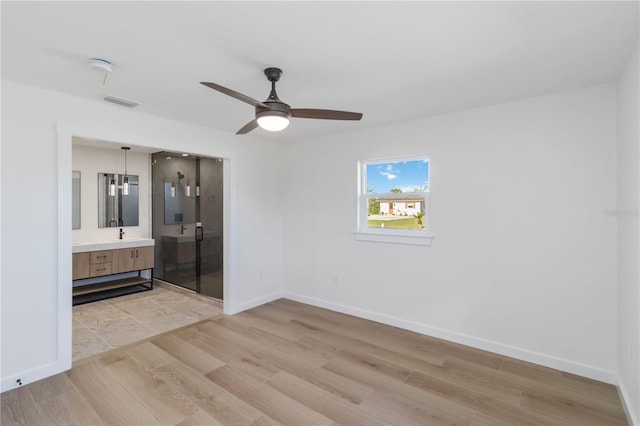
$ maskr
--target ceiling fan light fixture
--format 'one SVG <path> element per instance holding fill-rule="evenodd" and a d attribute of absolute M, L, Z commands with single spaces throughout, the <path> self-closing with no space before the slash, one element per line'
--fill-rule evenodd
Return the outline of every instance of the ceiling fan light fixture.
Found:
<path fill-rule="evenodd" d="M 257 122 L 260 127 L 265 130 L 270 131 L 280 131 L 285 129 L 289 124 L 289 119 L 290 115 L 284 112 L 280 111 L 265 111 L 257 114 Z"/>

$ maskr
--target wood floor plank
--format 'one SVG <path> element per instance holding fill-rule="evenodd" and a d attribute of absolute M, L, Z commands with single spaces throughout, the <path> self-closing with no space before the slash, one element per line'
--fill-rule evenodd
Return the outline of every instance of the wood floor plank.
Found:
<path fill-rule="evenodd" d="M 195 414 L 198 410 L 198 406 L 190 400 L 182 393 L 170 387 L 150 368 L 131 357 L 127 356 L 126 358 L 107 367 L 124 387 L 162 424 L 175 424 Z"/>
<path fill-rule="evenodd" d="M 157 346 L 149 342 L 146 342 L 139 345 L 127 349 L 126 354 L 137 360 L 147 366 L 148 368 L 153 369 L 172 362 L 176 359 Z"/>
<path fill-rule="evenodd" d="M 48 416 L 51 420 L 51 424 L 56 425 L 72 424 L 79 425 L 108 425 L 109 423 L 102 419 L 96 412 L 80 391 L 74 387 L 64 393 L 47 399 L 39 403 L 38 406 L 42 412 L 46 412 Z M 7 422 L 2 424 L 12 424 Z"/>
<path fill-rule="evenodd" d="M 2 404 L 0 411 L 0 424 L 5 425 L 40 425 L 53 423 L 53 419 L 48 416 L 45 411 L 41 410 L 32 397 L 27 385 L 2 394 L 1 402 Z"/>
<path fill-rule="evenodd" d="M 562 390 L 567 393 L 577 394 L 593 400 L 602 400 L 610 402 L 616 405 L 620 403 L 615 386 L 586 378 L 573 375 L 549 368 L 512 359 L 510 359 L 502 362 L 500 369 L 503 372 L 511 373 L 515 376 L 532 380 L 541 383 L 545 383 L 558 390 Z"/>
<path fill-rule="evenodd" d="M 35 383 L 31 386 L 29 386 L 29 390 L 35 402 L 38 403 L 46 399 L 63 394 L 74 389 L 75 389 L 72 383 L 64 373 L 61 373 L 54 376 L 50 377 L 46 384 L 41 381 Z"/>
<path fill-rule="evenodd" d="M 305 362 L 305 359 L 288 353 L 276 353 L 268 349 L 266 349 L 256 354 L 259 358 L 264 360 L 272 365 L 281 371 L 286 372 L 306 381 L 351 403 L 356 404 L 360 404 L 368 394 L 372 393 L 372 389 L 361 384 L 318 367 L 314 363 Z"/>
<path fill-rule="evenodd" d="M 281 426 L 281 423 L 277 422 L 274 420 L 265 415 L 263 415 L 254 421 L 251 425 L 252 426 Z"/>
<path fill-rule="evenodd" d="M 523 396 L 522 406 L 529 408 L 537 412 L 542 412 L 555 417 L 559 420 L 564 419 L 570 416 L 574 419 L 575 424 L 587 424 L 608 425 L 613 426 L 618 425 L 622 426 L 627 424 L 626 418 L 620 411 L 616 412 L 600 410 L 594 407 L 575 403 L 568 399 L 553 397 L 541 392 L 526 392 Z"/>
<path fill-rule="evenodd" d="M 253 313 L 251 310 L 240 317 L 235 319 L 231 323 L 225 322 L 226 318 L 220 318 L 217 322 L 220 324 L 226 324 L 230 328 L 236 326 L 248 329 L 268 330 L 272 334 L 290 341 L 294 341 L 308 334 L 311 330 L 307 327 L 289 321 L 282 323 L 277 320 L 273 320 L 268 317 L 262 317 Z"/>
<path fill-rule="evenodd" d="M 426 404 L 417 404 L 403 398 L 397 398 L 393 394 L 375 391 L 370 396 L 359 408 L 363 411 L 376 418 L 383 423 L 389 425 L 427 425 L 432 426 L 469 425 L 473 417 L 473 413 L 463 410 L 449 410 Z"/>
<path fill-rule="evenodd" d="M 265 381 L 274 376 L 279 370 L 268 363 L 263 361 L 252 353 L 241 351 L 226 343 L 206 336 L 201 336 L 190 341 L 191 344 L 209 353 L 228 364 L 248 375 L 260 381 Z"/>
<path fill-rule="evenodd" d="M 335 357 L 341 357 L 352 361 L 356 364 L 362 365 L 368 368 L 397 380 L 402 381 L 410 374 L 412 370 L 401 365 L 396 364 L 370 354 L 371 352 L 375 351 L 375 346 L 373 349 L 364 345 L 359 345 L 357 340 L 334 334 L 312 337 L 305 337 L 302 341 L 316 350 L 326 353 L 333 353 Z M 317 337 L 323 340 L 315 339 Z"/>
<path fill-rule="evenodd" d="M 223 423 L 218 422 L 217 420 L 210 416 L 203 410 L 199 409 L 196 413 L 176 424 L 176 426 L 224 426 Z"/>
<path fill-rule="evenodd" d="M 508 393 L 510 389 L 521 394 L 527 393 L 542 393 L 559 401 L 566 401 L 570 404 L 589 406 L 610 413 L 616 412 L 621 414 L 623 410 L 619 399 L 611 400 L 609 395 L 617 393 L 614 389 L 609 389 L 609 385 L 601 383 L 600 392 L 596 393 L 585 393 L 577 389 L 567 389 L 565 384 L 555 386 L 549 383 L 549 377 L 544 375 L 520 375 L 502 370 L 498 371 L 492 368 L 451 357 L 444 363 L 443 368 L 449 375 L 459 378 L 466 386 L 469 380 L 477 381 L 481 385 L 486 383 L 486 389 L 490 392 L 494 389 L 502 389 Z"/>
<path fill-rule="evenodd" d="M 157 368 L 155 371 L 166 383 L 188 396 L 201 409 L 217 421 L 223 424 L 245 425 L 249 424 L 262 415 L 260 411 L 233 395 L 186 364 L 177 361 Z"/>
<path fill-rule="evenodd" d="M 173 357 L 202 373 L 206 373 L 224 365 L 225 363 L 206 352 L 193 345 L 188 341 L 173 335 L 168 335 L 157 339 L 152 340 L 152 344 L 160 348 Z"/>
<path fill-rule="evenodd" d="M 393 379 L 388 376 L 344 358 L 336 358 L 325 365 L 323 368 L 354 381 L 365 384 L 375 390 L 360 404 L 363 409 L 367 408 L 378 412 L 378 408 L 384 405 L 372 402 L 382 398 L 389 401 L 390 407 L 396 406 L 399 411 L 385 415 L 379 412 L 380 418 L 388 418 L 391 423 L 397 424 L 399 420 L 404 419 L 405 424 L 416 424 L 413 416 L 406 413 L 419 412 L 421 420 L 420 424 L 437 419 L 446 418 L 444 413 L 450 413 L 451 418 L 456 419 L 451 423 L 457 423 L 462 419 L 466 420 L 462 424 L 475 416 L 478 412 L 441 396 L 410 385 L 404 382 Z"/>
<path fill-rule="evenodd" d="M 252 349 L 248 349 L 250 353 L 265 347 L 280 352 L 286 352 L 298 354 L 306 359 L 319 365 L 323 364 L 333 356 L 331 355 L 322 354 L 310 349 L 296 341 L 289 340 L 271 333 L 266 329 L 259 329 L 255 327 L 249 327 L 229 320 L 229 317 L 223 320 L 217 320 L 216 323 L 233 335 L 241 335 L 252 340 L 254 343 Z M 261 348 L 255 346 L 260 344 Z"/>
<path fill-rule="evenodd" d="M 306 406 L 268 386 L 244 376 L 229 366 L 225 366 L 205 375 L 211 380 L 235 396 L 251 405 L 275 421 L 288 425 L 332 425 L 332 420 Z"/>
<path fill-rule="evenodd" d="M 261 343 L 243 332 L 245 327 L 238 327 L 243 331 L 237 332 L 238 325 L 232 325 L 233 328 L 224 326 L 232 319 L 235 321 L 235 317 L 223 317 L 214 321 L 210 321 L 196 328 L 198 332 L 219 340 L 226 341 L 239 349 L 250 353 L 261 348 Z"/>
<path fill-rule="evenodd" d="M 463 386 L 454 384 L 417 372 L 412 372 L 407 379 L 406 383 L 417 388 L 444 398 L 475 411 L 485 414 L 502 421 L 509 423 L 522 425 L 531 424 L 536 424 L 541 419 L 533 419 L 520 411 L 519 406 L 515 406 L 501 400 L 492 398 L 483 393 L 475 392 Z"/>
<path fill-rule="evenodd" d="M 269 380 L 267 384 L 281 393 L 291 398 L 321 414 L 339 424 L 350 425 L 381 425 L 382 423 L 358 409 L 358 405 L 350 403 L 339 396 L 318 387 L 304 380 L 283 371 L 278 374 Z"/>
<path fill-rule="evenodd" d="M 74 368 L 66 374 L 100 417 L 110 424 L 157 424 L 158 422 L 148 410 L 140 404 L 132 394 L 115 380 L 111 373 L 106 370 L 96 362 L 91 362 Z"/>

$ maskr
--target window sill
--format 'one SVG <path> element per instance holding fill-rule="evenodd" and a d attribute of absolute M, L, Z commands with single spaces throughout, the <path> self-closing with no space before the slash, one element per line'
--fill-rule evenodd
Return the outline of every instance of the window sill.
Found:
<path fill-rule="evenodd" d="M 427 246 L 431 246 L 434 237 L 432 235 L 428 235 L 421 233 L 421 235 L 412 235 L 395 232 L 381 231 L 370 231 L 366 232 L 360 231 L 353 232 L 355 240 L 359 241 L 380 242 L 398 244 L 414 245 Z"/>

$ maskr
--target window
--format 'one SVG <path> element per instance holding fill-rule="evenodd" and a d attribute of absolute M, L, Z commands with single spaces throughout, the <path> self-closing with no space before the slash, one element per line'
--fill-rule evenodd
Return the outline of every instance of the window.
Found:
<path fill-rule="evenodd" d="M 357 230 L 354 236 L 358 240 L 423 245 L 430 245 L 432 238 L 429 233 L 428 197 L 429 191 L 429 160 L 423 156 L 414 157 L 360 161 L 358 167 L 359 181 Z"/>

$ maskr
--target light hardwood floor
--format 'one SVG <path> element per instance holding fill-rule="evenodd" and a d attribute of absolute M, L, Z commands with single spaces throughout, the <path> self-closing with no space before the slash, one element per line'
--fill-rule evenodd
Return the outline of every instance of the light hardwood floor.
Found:
<path fill-rule="evenodd" d="M 240 314 L 207 320 L 75 363 L 71 371 L 2 394 L 2 424 L 150 425 L 154 424 L 207 425 L 225 424 L 352 425 L 508 425 L 625 425 L 626 421 L 616 390 L 613 386 L 372 322 L 286 300 L 279 300 Z"/>

